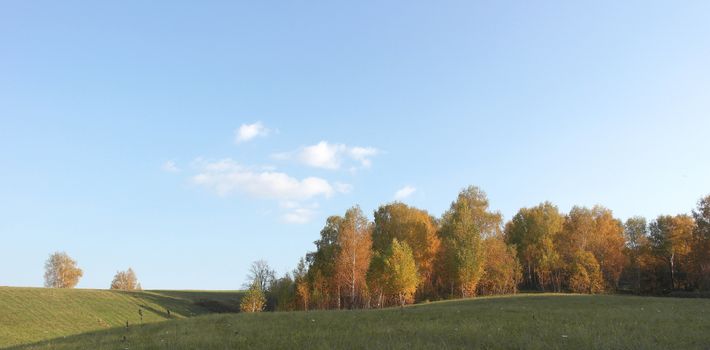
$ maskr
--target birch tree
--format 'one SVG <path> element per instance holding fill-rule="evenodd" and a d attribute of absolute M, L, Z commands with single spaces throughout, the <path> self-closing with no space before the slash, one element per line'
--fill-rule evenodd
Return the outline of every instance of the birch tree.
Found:
<path fill-rule="evenodd" d="M 70 257 L 64 252 L 56 252 L 51 254 L 45 264 L 45 272 L 44 277 L 45 283 L 45 287 L 54 288 L 72 288 L 76 286 L 83 275 L 83 271 L 77 266 L 77 262 Z"/>
<path fill-rule="evenodd" d="M 139 289 L 139 284 L 135 272 L 130 268 L 125 271 L 121 271 L 117 272 L 112 281 L 109 289 L 126 290 L 135 290 Z"/>
<path fill-rule="evenodd" d="M 372 242 L 371 237 L 371 225 L 358 206 L 355 206 L 347 211 L 340 226 L 338 239 L 339 253 L 336 262 L 336 275 L 340 285 L 344 287 L 349 298 L 349 308 L 355 307 L 357 297 L 366 293 L 366 275 L 370 263 Z"/>

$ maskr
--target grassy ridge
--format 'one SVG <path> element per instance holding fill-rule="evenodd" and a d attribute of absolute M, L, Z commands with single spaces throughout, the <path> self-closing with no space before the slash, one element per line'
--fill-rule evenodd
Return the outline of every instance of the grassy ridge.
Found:
<path fill-rule="evenodd" d="M 710 300 L 598 295 L 549 295 L 522 295 L 439 302 L 408 307 L 401 309 L 212 315 L 92 333 L 25 346 L 20 348 L 37 350 L 52 349 L 211 349 L 256 348 L 282 349 L 303 348 L 315 349 L 354 348 L 414 349 L 505 348 L 546 349 L 552 348 L 645 349 L 701 349 L 710 347 Z"/>
<path fill-rule="evenodd" d="M 222 311 L 237 311 L 241 292 L 163 291 L 128 292 L 104 290 L 62 289 L 0 287 L 0 348 L 110 328 L 125 326 L 127 320 L 131 324 L 140 324 L 141 320 L 138 310 L 143 309 L 143 323 L 150 323 L 172 319 L 176 319 Z"/>

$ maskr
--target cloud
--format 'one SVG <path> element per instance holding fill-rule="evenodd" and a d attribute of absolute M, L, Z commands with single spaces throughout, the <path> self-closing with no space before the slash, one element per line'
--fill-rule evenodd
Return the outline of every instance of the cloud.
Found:
<path fill-rule="evenodd" d="M 376 148 L 370 147 L 365 148 L 363 147 L 353 147 L 348 150 L 350 156 L 354 159 L 360 162 L 363 167 L 371 167 L 371 162 L 370 157 L 376 156 L 380 152 Z"/>
<path fill-rule="evenodd" d="M 286 223 L 295 224 L 304 224 L 310 222 L 317 213 L 317 211 L 319 204 L 315 202 L 308 204 L 304 204 L 300 202 L 292 201 L 283 201 L 278 204 L 285 212 L 281 216 L 281 220 Z"/>
<path fill-rule="evenodd" d="M 193 183 L 208 188 L 222 197 L 237 192 L 244 193 L 259 198 L 274 199 L 284 201 L 294 201 L 307 200 L 318 196 L 329 197 L 333 195 L 335 190 L 329 182 L 321 178 L 315 177 L 307 177 L 300 180 L 281 172 L 266 170 L 255 170 L 238 164 L 229 158 L 213 162 L 197 161 L 198 173 L 192 177 Z"/>
<path fill-rule="evenodd" d="M 396 200 L 401 200 L 407 198 L 413 194 L 416 190 L 416 188 L 411 186 L 406 186 L 395 192 L 394 198 Z"/>
<path fill-rule="evenodd" d="M 282 216 L 282 220 L 287 223 L 296 224 L 304 224 L 310 222 L 314 214 L 313 210 L 306 208 L 298 208 L 286 213 Z"/>
<path fill-rule="evenodd" d="M 252 124 L 242 124 L 235 132 L 235 142 L 240 143 L 247 142 L 257 137 L 267 136 L 271 131 L 265 127 L 261 122 L 257 122 Z"/>
<path fill-rule="evenodd" d="M 168 172 L 179 172 L 180 170 L 177 166 L 175 162 L 171 160 L 164 162 L 161 167 L 162 170 Z"/>
<path fill-rule="evenodd" d="M 325 141 L 321 141 L 314 145 L 304 147 L 298 150 L 290 152 L 274 154 L 272 157 L 280 160 L 289 160 L 293 159 L 308 166 L 325 169 L 336 170 L 349 160 L 359 163 L 360 166 L 364 168 L 370 167 L 372 163 L 371 158 L 380 153 L 378 149 L 371 147 L 350 147 L 344 144 L 332 144 Z"/>
<path fill-rule="evenodd" d="M 329 169 L 336 169 L 340 167 L 341 160 L 339 154 L 344 150 L 345 146 L 343 145 L 335 145 L 329 144 L 324 141 L 318 142 L 318 144 L 306 147 L 301 150 L 298 155 L 298 159 L 303 163 L 310 166 L 315 167 Z"/>
<path fill-rule="evenodd" d="M 352 192 L 353 186 L 349 184 L 345 183 L 336 182 L 334 185 L 335 190 L 340 193 L 346 194 Z"/>

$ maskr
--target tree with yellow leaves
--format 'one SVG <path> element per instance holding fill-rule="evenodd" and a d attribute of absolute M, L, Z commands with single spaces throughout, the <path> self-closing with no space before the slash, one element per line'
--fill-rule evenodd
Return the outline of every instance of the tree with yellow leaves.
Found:
<path fill-rule="evenodd" d="M 477 187 L 471 186 L 460 192 L 456 201 L 452 203 L 450 209 L 443 215 L 440 235 L 442 242 L 440 274 L 441 284 L 448 287 L 453 297 L 455 289 L 463 297 L 475 296 L 478 283 L 483 275 L 485 258 L 485 252 L 483 248 L 483 239 L 500 233 L 500 228 L 502 217 L 500 213 L 488 211 L 489 203 L 485 193 Z"/>
<path fill-rule="evenodd" d="M 524 270 L 524 284 L 529 288 L 544 290 L 552 289 L 559 291 L 560 287 L 561 263 L 560 257 L 555 245 L 564 223 L 564 216 L 559 212 L 558 208 L 548 201 L 531 208 L 522 208 L 505 227 L 505 238 L 507 243 L 513 245 L 517 248 L 517 255 L 520 260 Z"/>
<path fill-rule="evenodd" d="M 684 287 L 686 280 L 678 276 L 680 271 L 687 272 L 690 268 L 690 256 L 693 239 L 693 232 L 695 228 L 695 222 L 691 216 L 683 214 L 674 216 L 662 215 L 649 225 L 651 249 L 654 255 L 666 265 L 669 278 L 668 288 L 673 289 Z"/>
<path fill-rule="evenodd" d="M 349 307 L 354 308 L 359 297 L 364 302 L 364 295 L 367 291 L 366 278 L 367 271 L 370 263 L 372 242 L 371 237 L 371 225 L 358 206 L 355 206 L 347 211 L 339 227 L 338 244 L 338 253 L 335 266 L 335 275 L 337 279 L 339 288 L 338 293 L 342 287 L 349 298 Z"/>
<path fill-rule="evenodd" d="M 397 239 L 400 243 L 405 243 L 411 248 L 421 282 L 419 290 L 423 289 L 425 293 L 433 292 L 432 276 L 434 269 L 434 263 L 440 247 L 440 242 L 437 232 L 436 220 L 427 212 L 398 202 L 380 206 L 374 214 L 373 243 L 373 253 L 382 254 L 391 249 L 392 240 Z"/>
<path fill-rule="evenodd" d="M 70 257 L 64 252 L 56 252 L 51 254 L 45 264 L 45 272 L 44 276 L 45 282 L 45 287 L 54 288 L 72 288 L 76 286 L 83 275 L 83 271 L 77 266 L 77 262 Z"/>
<path fill-rule="evenodd" d="M 412 251 L 405 241 L 400 243 L 396 238 L 392 240 L 390 253 L 384 261 L 384 275 L 387 281 L 386 290 L 391 296 L 396 296 L 398 303 L 402 306 L 413 301 L 413 297 L 420 280 Z"/>
<path fill-rule="evenodd" d="M 304 311 L 308 311 L 309 300 L 310 294 L 310 288 L 307 277 L 308 271 L 305 259 L 301 258 L 296 268 L 293 273 L 295 286 L 295 296 L 298 303 L 297 307 L 302 306 Z"/>
<path fill-rule="evenodd" d="M 240 301 L 240 308 L 241 312 L 245 312 L 250 313 L 263 311 L 266 303 L 266 298 L 264 292 L 261 288 L 260 284 L 256 282 L 251 284 L 248 290 L 245 294 Z"/>
<path fill-rule="evenodd" d="M 594 255 L 590 252 L 581 250 L 576 252 L 571 267 L 569 281 L 569 287 L 572 292 L 593 294 L 603 291 L 603 280 L 599 264 Z"/>
<path fill-rule="evenodd" d="M 486 252 L 486 257 L 483 275 L 479 283 L 478 288 L 479 294 L 487 295 L 513 293 L 517 293 L 517 287 L 522 278 L 522 269 L 518 260 L 515 248 L 506 244 L 502 237 L 496 236 L 485 239 L 483 245 Z"/>
<path fill-rule="evenodd" d="M 116 273 L 112 282 L 111 281 L 110 289 L 125 290 L 136 290 L 140 289 L 135 272 L 130 268 L 125 271 L 120 271 Z"/>
<path fill-rule="evenodd" d="M 574 206 L 566 217 L 562 232 L 556 246 L 565 263 L 568 277 L 575 275 L 575 270 L 580 272 L 579 265 L 591 266 L 588 257 L 582 253 L 589 252 L 594 257 L 602 275 L 603 285 L 601 289 L 614 290 L 617 286 L 623 267 L 628 265 L 627 258 L 624 254 L 624 228 L 620 220 L 614 218 L 610 210 L 600 206 L 596 206 L 591 209 L 584 207 Z"/>

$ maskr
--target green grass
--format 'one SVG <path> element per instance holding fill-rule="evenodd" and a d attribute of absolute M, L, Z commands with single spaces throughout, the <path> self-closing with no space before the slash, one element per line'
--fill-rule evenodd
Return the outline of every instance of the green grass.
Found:
<path fill-rule="evenodd" d="M 710 300 L 597 295 L 593 296 L 577 295 L 531 294 L 523 295 L 438 302 L 407 307 L 381 310 L 335 311 L 211 315 L 91 333 L 25 346 L 20 349 L 217 349 L 250 348 L 287 349 L 297 348 L 320 349 L 346 348 L 409 349 L 458 349 L 462 348 L 505 349 L 593 348 L 600 349 L 710 349 Z"/>
<path fill-rule="evenodd" d="M 99 330 L 125 326 L 127 320 L 132 325 L 140 324 L 139 308 L 143 310 L 143 323 L 150 323 L 172 319 L 180 319 L 192 316 L 202 315 L 218 311 L 237 310 L 241 292 L 166 291 L 125 292 L 105 290 L 22 288 L 0 287 L 0 348 L 79 334 Z M 168 318 L 167 309 L 172 313 Z"/>

